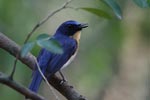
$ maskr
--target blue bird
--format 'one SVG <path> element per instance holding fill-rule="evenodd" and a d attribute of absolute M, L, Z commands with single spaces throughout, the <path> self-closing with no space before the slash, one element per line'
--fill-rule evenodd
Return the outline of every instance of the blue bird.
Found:
<path fill-rule="evenodd" d="M 77 53 L 78 48 L 79 44 L 80 37 L 81 31 L 82 29 L 88 27 L 88 25 L 87 24 L 83 24 L 76 21 L 70 20 L 71 21 L 67 21 L 61 24 L 56 31 L 56 32 L 53 36 L 53 38 L 57 40 L 61 45 L 63 49 L 63 54 L 56 54 L 49 51 L 44 48 L 42 48 L 37 58 L 38 63 L 41 69 L 41 70 L 47 79 L 49 79 L 51 75 L 52 75 L 59 71 L 64 81 L 64 78 L 60 70 L 67 66 L 74 58 Z M 43 79 L 39 72 L 37 68 L 33 71 L 33 75 L 31 85 L 30 83 L 29 89 L 34 92 L 37 92 L 41 83 L 42 79 Z"/>

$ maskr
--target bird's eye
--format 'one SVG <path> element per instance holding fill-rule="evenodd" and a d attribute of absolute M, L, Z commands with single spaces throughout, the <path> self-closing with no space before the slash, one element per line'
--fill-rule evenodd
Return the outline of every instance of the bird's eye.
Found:
<path fill-rule="evenodd" d="M 73 29 L 73 26 L 72 25 L 68 25 L 69 30 L 70 29 Z"/>

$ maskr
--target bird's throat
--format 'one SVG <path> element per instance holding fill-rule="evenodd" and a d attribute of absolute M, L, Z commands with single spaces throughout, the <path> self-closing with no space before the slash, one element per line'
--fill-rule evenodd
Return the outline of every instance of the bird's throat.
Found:
<path fill-rule="evenodd" d="M 73 36 L 72 35 L 73 39 L 75 39 L 79 44 L 79 42 L 81 35 L 81 31 L 76 32 Z"/>

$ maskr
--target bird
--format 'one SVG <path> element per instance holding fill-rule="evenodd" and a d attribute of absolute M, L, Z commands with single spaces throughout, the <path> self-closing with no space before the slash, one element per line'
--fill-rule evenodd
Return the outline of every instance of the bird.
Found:
<path fill-rule="evenodd" d="M 44 48 L 41 48 L 40 52 L 37 58 L 38 65 L 39 65 L 42 72 L 47 79 L 48 79 L 57 72 L 59 72 L 63 79 L 64 82 L 65 80 L 65 79 L 61 71 L 62 69 L 66 67 L 72 62 L 76 55 L 79 47 L 79 43 L 82 29 L 88 27 L 88 24 L 86 23 L 81 23 L 77 21 L 71 20 L 70 20 L 62 23 L 57 29 L 55 33 L 52 37 L 54 39 L 60 44 L 63 50 L 63 53 L 61 54 L 57 54 L 50 51 Z M 35 66 L 35 70 L 33 71 L 32 80 L 29 86 L 29 89 L 34 92 L 37 93 L 41 83 L 43 79 L 37 67 L 38 66 Z"/>

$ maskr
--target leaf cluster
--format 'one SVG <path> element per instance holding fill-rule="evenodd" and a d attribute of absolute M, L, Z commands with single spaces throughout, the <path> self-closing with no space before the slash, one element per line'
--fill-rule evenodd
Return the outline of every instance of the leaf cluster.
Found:
<path fill-rule="evenodd" d="M 122 19 L 122 10 L 120 6 L 116 0 L 98 0 L 101 2 L 105 4 L 110 8 L 110 11 L 111 9 L 113 13 L 118 19 Z M 95 8 L 91 8 L 86 7 L 82 8 L 78 8 L 86 11 L 87 11 L 98 16 L 99 17 L 106 18 L 107 19 L 111 19 L 112 18 L 111 14 L 110 14 L 104 10 L 103 9 Z M 146 8 L 150 7 L 150 0 L 133 0 L 133 2 L 137 5 L 142 8 Z"/>
<path fill-rule="evenodd" d="M 51 38 L 48 34 L 44 33 L 39 35 L 38 35 L 36 39 L 37 40 L 31 41 L 33 42 L 28 42 L 24 44 L 21 50 L 21 57 L 23 57 L 27 55 L 33 48 L 36 44 L 41 47 L 46 49 L 54 53 L 61 54 L 63 53 L 63 50 L 59 42 L 52 37 Z"/>

